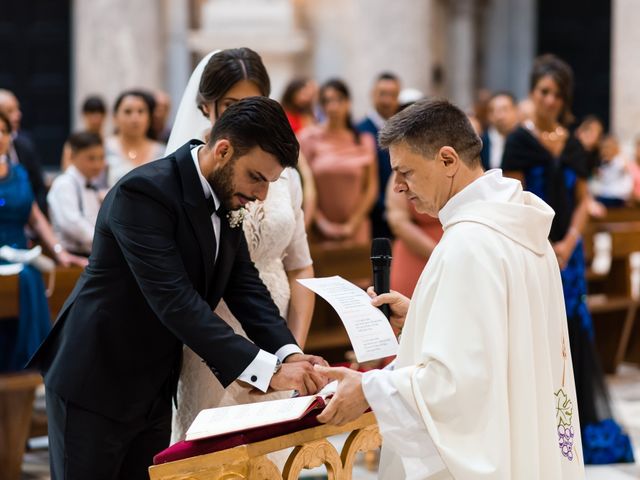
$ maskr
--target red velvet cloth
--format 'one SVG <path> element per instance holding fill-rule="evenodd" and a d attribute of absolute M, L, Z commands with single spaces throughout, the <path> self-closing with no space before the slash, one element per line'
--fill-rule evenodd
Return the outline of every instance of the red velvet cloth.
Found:
<path fill-rule="evenodd" d="M 252 443 L 321 425 L 316 418 L 320 411 L 316 410 L 301 419 L 274 425 L 256 428 L 236 433 L 232 433 L 210 438 L 192 441 L 181 441 L 171 446 L 154 456 L 154 465 L 170 462 L 216 452 L 245 444 Z"/>
<path fill-rule="evenodd" d="M 199 440 L 177 442 L 154 456 L 153 463 L 156 465 L 212 453 L 242 445 L 252 443 L 318 426 L 320 422 L 316 419 L 322 410 L 313 410 L 301 419 L 269 426 L 259 427 L 241 432 L 232 433 Z M 340 366 L 349 367 L 350 363 L 339 363 L 331 365 L 336 367 Z"/>

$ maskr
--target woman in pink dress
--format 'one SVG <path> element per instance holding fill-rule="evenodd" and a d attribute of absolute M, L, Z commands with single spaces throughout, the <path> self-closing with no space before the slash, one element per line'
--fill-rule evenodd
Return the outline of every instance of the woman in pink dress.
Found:
<path fill-rule="evenodd" d="M 393 244 L 390 283 L 391 289 L 411 298 L 416 284 L 433 250 L 443 234 L 442 227 L 438 219 L 425 214 L 419 214 L 404 195 L 395 193 L 393 189 L 393 176 L 388 185 L 386 199 L 386 210 L 387 220 L 395 237 Z"/>
<path fill-rule="evenodd" d="M 317 207 L 313 217 L 313 236 L 320 240 L 352 240 L 357 243 L 367 244 L 370 240 L 370 227 L 368 215 L 378 194 L 378 187 L 375 139 L 370 134 L 357 132 L 351 119 L 350 110 L 351 105 L 348 87 L 340 80 L 334 79 L 326 82 L 320 89 L 320 104 L 327 119 L 322 123 L 305 128 L 299 135 L 301 150 L 307 159 L 314 176 L 317 189 Z"/>

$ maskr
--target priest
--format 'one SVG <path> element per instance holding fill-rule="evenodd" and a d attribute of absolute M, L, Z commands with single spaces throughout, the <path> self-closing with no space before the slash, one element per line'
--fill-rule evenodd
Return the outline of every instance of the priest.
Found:
<path fill-rule="evenodd" d="M 315 368 L 340 381 L 337 392 L 318 420 L 341 425 L 356 418 L 370 407 L 376 416 L 384 440 L 379 473 L 381 479 L 584 479 L 579 420 L 559 266 L 552 247 L 547 240 L 554 212 L 543 200 L 523 190 L 519 181 L 504 178 L 500 170 L 483 171 L 479 156 L 482 144 L 462 110 L 443 100 L 423 100 L 392 117 L 380 133 L 381 144 L 389 149 L 396 193 L 405 195 L 419 212 L 439 217 L 445 233 L 421 275 L 411 300 L 394 292 L 373 297 L 373 305 L 390 304 L 393 324 L 403 325 L 398 356 L 389 368 L 362 374 L 348 369 Z"/>

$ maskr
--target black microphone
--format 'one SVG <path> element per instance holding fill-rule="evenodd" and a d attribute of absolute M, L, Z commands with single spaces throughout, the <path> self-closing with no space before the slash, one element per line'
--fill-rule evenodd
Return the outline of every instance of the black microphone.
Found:
<path fill-rule="evenodd" d="M 390 292 L 390 267 L 392 258 L 391 251 L 391 243 L 389 239 L 385 238 L 377 238 L 372 241 L 371 256 L 371 260 L 373 272 L 373 279 L 374 289 L 377 295 Z M 388 320 L 390 317 L 390 308 L 387 303 L 379 307 Z"/>

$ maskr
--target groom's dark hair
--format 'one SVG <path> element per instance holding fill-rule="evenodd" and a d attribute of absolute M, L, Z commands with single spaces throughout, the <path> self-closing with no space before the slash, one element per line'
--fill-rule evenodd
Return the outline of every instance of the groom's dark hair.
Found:
<path fill-rule="evenodd" d="M 220 139 L 227 139 L 233 147 L 236 155 L 243 155 L 256 146 L 260 147 L 262 150 L 275 156 L 282 167 L 296 167 L 299 153 L 299 143 L 280 104 L 274 100 L 264 97 L 250 97 L 241 100 L 229 106 L 216 122 L 212 128 L 208 143 L 211 147 Z"/>

